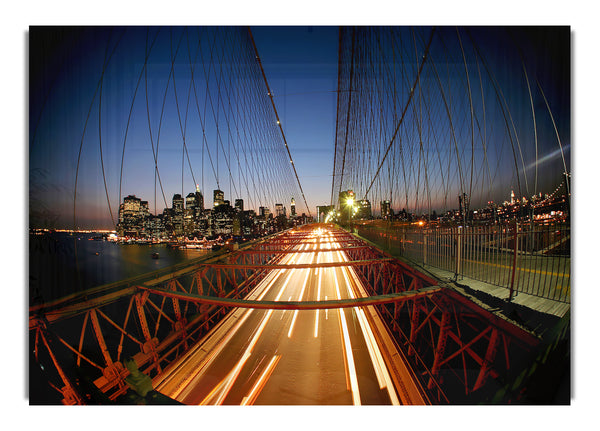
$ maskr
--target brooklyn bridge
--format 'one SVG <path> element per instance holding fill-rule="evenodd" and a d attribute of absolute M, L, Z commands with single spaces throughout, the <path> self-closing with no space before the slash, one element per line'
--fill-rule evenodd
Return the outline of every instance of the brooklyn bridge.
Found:
<path fill-rule="evenodd" d="M 30 229 L 28 357 L 30 404 L 84 405 L 411 405 L 570 404 L 571 312 L 570 32 L 568 27 L 332 27 L 334 85 L 330 87 L 333 141 L 327 135 L 304 152 L 298 136 L 318 131 L 314 124 L 293 118 L 295 102 L 319 113 L 320 106 L 309 101 L 310 89 L 298 96 L 282 94 L 281 80 L 262 53 L 269 29 L 238 27 L 31 27 L 30 34 L 29 184 Z M 287 67 L 289 88 L 304 78 Z M 331 164 L 314 146 L 331 147 Z M 70 233 L 60 241 L 54 236 L 59 225 Z M 95 227 L 96 237 L 83 236 L 82 229 Z"/>

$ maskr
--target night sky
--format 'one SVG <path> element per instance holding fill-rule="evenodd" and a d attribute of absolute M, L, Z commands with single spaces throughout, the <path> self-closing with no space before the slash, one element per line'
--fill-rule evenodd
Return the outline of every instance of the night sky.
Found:
<path fill-rule="evenodd" d="M 223 108 L 213 108 L 213 122 L 221 129 L 203 145 L 203 133 L 210 136 L 206 104 L 192 98 L 189 69 L 190 58 L 206 56 L 217 66 L 219 55 L 226 66 L 252 48 L 244 42 L 246 29 L 230 32 L 231 28 L 183 27 L 135 27 L 49 28 L 30 28 L 29 182 L 30 222 L 31 227 L 86 228 L 114 228 L 121 199 L 131 193 L 149 202 L 151 213 L 161 213 L 176 192 L 185 196 L 199 185 L 208 208 L 212 203 L 212 190 L 220 187 L 229 201 L 242 197 L 248 208 L 258 210 L 259 204 L 274 208 L 277 199 L 289 207 L 291 197 L 295 198 L 299 212 L 308 212 L 295 184 L 283 179 L 282 192 L 260 198 L 249 185 L 251 179 L 236 172 L 230 144 L 242 128 L 224 133 L 224 120 L 237 100 L 225 100 Z M 310 212 L 315 214 L 317 205 L 329 205 L 331 197 L 336 121 L 338 77 L 338 26 L 255 26 L 251 29 Z M 532 114 L 528 99 L 523 99 L 523 83 L 512 85 L 511 76 L 518 76 L 521 58 L 525 58 L 530 76 L 542 82 L 557 123 L 567 164 L 570 169 L 570 56 L 568 27 L 551 31 L 529 28 L 488 30 L 472 28 L 502 88 L 509 88 L 503 96 L 511 103 L 511 125 L 505 127 L 521 134 Z M 547 114 L 544 126 L 539 120 L 538 166 L 553 175 L 541 175 L 537 192 L 550 193 L 559 184 L 563 161 Z M 505 200 L 516 185 L 512 155 L 505 150 L 499 154 L 493 180 L 499 184 L 494 200 Z M 228 76 L 209 68 L 206 95 L 222 96 Z M 527 172 L 530 181 L 535 160 L 530 135 L 523 139 L 519 168 Z M 457 50 L 448 36 L 446 42 L 432 46 L 431 57 L 442 61 L 449 50 Z M 257 110 L 249 97 L 233 108 L 245 111 Z M 155 174 L 153 152 L 160 138 L 159 177 Z M 261 168 L 264 177 L 283 177 L 275 168 Z M 451 202 L 439 202 L 438 210 L 456 207 L 453 190 Z M 535 97 L 536 110 L 547 110 L 539 95 Z M 198 88 L 201 84 L 200 62 L 194 70 Z M 382 192 L 371 197 L 374 203 L 386 195 Z M 240 77 L 240 93 L 249 83 Z M 359 183 L 350 183 L 346 186 L 361 191 Z M 453 34 L 453 28 L 443 28 L 439 33 Z M 208 159 L 205 146 L 215 145 Z M 512 36 L 519 43 L 511 45 L 505 41 Z M 176 77 L 175 89 L 170 81 L 171 71 Z M 142 78 L 146 52 L 149 63 Z M 465 120 L 455 128 L 466 130 Z M 188 146 L 182 151 L 182 134 Z M 486 131 L 499 134 L 491 125 Z M 447 172 L 449 182 L 456 173 Z"/>

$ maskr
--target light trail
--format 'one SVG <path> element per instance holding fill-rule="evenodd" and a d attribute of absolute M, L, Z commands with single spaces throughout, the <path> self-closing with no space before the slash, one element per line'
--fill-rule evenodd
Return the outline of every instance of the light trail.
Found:
<path fill-rule="evenodd" d="M 351 391 L 353 403 L 355 405 L 360 405 L 361 403 L 358 382 L 352 349 L 344 311 L 343 309 L 339 309 L 339 314 L 342 331 L 342 341 L 344 348 L 346 361 L 345 362 L 346 369 L 350 380 Z M 341 299 L 338 279 L 336 273 L 336 268 L 332 268 L 334 276 L 334 280 L 338 299 Z"/>
<path fill-rule="evenodd" d="M 319 311 L 317 308 L 315 316 L 315 321 L 314 338 L 318 338 L 319 315 Z M 318 287 L 316 300 L 320 302 L 321 290 L 321 275 L 319 272 L 318 278 L 318 282 L 317 280 Z M 318 253 L 317 256 L 317 264 L 319 264 L 320 253 Z"/>
<path fill-rule="evenodd" d="M 288 314 L 282 309 L 279 320 L 274 318 L 275 309 L 235 309 L 195 347 L 167 373 L 156 389 L 184 403 L 197 404 L 227 404 L 238 403 L 242 405 L 299 403 L 318 404 L 400 404 L 386 359 L 389 352 L 379 349 L 378 323 L 373 309 L 362 306 L 346 310 L 340 307 L 330 323 L 327 308 L 322 321 L 319 310 L 315 310 L 314 318 L 309 312 Z M 287 300 L 312 301 L 356 299 L 367 295 L 356 272 L 350 267 L 336 267 L 314 268 L 278 268 L 270 272 L 245 299 L 276 301 Z M 315 242 L 295 244 L 288 255 L 279 261 L 284 264 L 323 264 L 350 261 L 348 255 L 339 249 L 341 243 L 324 232 Z M 319 383 L 324 379 L 333 379 L 325 387 Z"/>
<path fill-rule="evenodd" d="M 347 360 L 346 364 L 348 368 L 348 372 L 350 376 L 351 388 L 352 397 L 354 405 L 360 405 L 361 402 L 358 384 L 358 380 L 355 367 L 351 344 L 347 326 L 345 318 L 344 310 L 340 308 L 340 319 L 342 327 L 344 348 Z"/>
<path fill-rule="evenodd" d="M 172 398 L 176 398 L 181 395 L 184 396 L 192 389 L 190 385 L 200 374 L 200 373 L 211 365 L 216 357 L 221 353 L 224 348 L 236 334 L 254 310 L 250 309 L 244 311 L 241 317 L 236 323 L 225 335 L 211 351 L 208 356 L 200 365 L 196 367 L 194 372 L 189 374 L 183 381 L 178 384 L 174 391 L 168 395 Z M 280 269 L 272 279 L 266 284 L 257 300 L 261 300 L 268 292 L 275 283 L 279 277 L 285 270 Z M 170 379 L 167 379 L 157 386 L 156 390 L 161 391 L 165 389 Z M 294 263 L 294 259 L 298 257 L 298 254 L 286 256 L 284 260 L 290 263 Z M 288 277 L 280 294 L 288 283 L 292 273 Z M 228 319 L 235 318 L 235 312 Z M 279 295 L 276 301 L 281 296 Z"/>
<path fill-rule="evenodd" d="M 229 393 L 242 368 L 251 354 L 250 352 L 246 351 L 243 356 L 238 362 L 234 368 L 222 382 L 217 386 L 221 388 L 217 393 L 219 394 L 217 398 L 212 404 L 221 405 L 226 397 Z M 217 394 L 212 392 L 198 405 L 205 405 L 211 402 L 214 397 Z M 221 384 L 225 382 L 226 383 L 224 386 Z"/>
<path fill-rule="evenodd" d="M 281 355 L 274 355 L 269 363 L 253 387 L 248 395 L 242 399 L 241 405 L 249 405 L 253 404 L 260 393 L 266 382 L 270 376 L 273 372 L 277 364 L 281 358 Z"/>
<path fill-rule="evenodd" d="M 302 288 L 299 296 L 298 301 L 302 301 L 302 297 L 303 297 L 306 286 L 307 285 L 308 277 L 310 274 L 310 269 L 306 269 L 306 276 L 304 280 Z M 299 310 L 295 310 L 293 317 L 292 322 L 290 326 L 288 334 L 288 338 L 292 338 L 291 337 L 298 313 Z M 309 260 L 312 260 L 312 256 L 311 259 Z"/>
<path fill-rule="evenodd" d="M 373 367 L 377 377 L 380 389 L 386 389 L 393 405 L 400 405 L 394 386 L 384 361 L 371 327 L 364 313 L 363 307 L 357 307 L 355 311 L 359 321 L 359 325 L 365 341 Z M 342 268 L 342 272 L 346 281 L 348 293 L 351 298 L 355 298 L 351 287 L 352 285 L 348 277 L 348 268 Z M 356 286 L 359 283 L 354 272 L 351 274 Z M 339 256 L 342 261 L 348 261 L 347 257 L 338 252 Z"/>
<path fill-rule="evenodd" d="M 241 370 L 250 356 L 258 340 L 262 334 L 274 310 L 269 310 L 263 318 L 259 327 L 245 351 L 242 357 L 238 362 L 232 371 L 225 380 L 226 383 L 224 387 L 220 390 L 219 395 L 214 404 L 220 405 L 229 393 Z M 290 270 L 287 278 L 274 301 L 278 301 L 282 295 L 294 272 L 293 270 Z M 199 404 L 202 405 L 211 402 L 214 397 L 213 392 Z M 258 300 L 264 297 L 277 278 L 276 276 L 269 285 L 269 289 L 265 289 Z M 301 260 L 301 256 L 295 255 L 288 260 L 293 263 L 295 257 L 299 257 Z M 236 330 L 242 325 L 236 325 Z M 227 343 L 223 343 L 220 350 Z M 246 319 L 250 313 L 246 313 Z M 281 275 L 283 270 L 279 270 Z M 230 336 L 227 341 L 232 338 Z M 302 250 L 302 245 L 299 249 Z"/>
<path fill-rule="evenodd" d="M 215 404 L 220 405 L 231 389 L 242 368 L 251 354 L 255 346 L 263 332 L 274 310 L 270 309 L 263 318 L 260 325 L 246 349 L 242 357 L 238 362 L 231 373 L 230 373 L 226 379 L 226 383 L 215 403 Z M 281 289 L 275 301 L 278 301 L 282 294 L 293 273 L 292 269 L 284 285 Z M 201 401 L 200 405 L 202 405 L 206 402 L 210 402 L 212 398 Z"/>

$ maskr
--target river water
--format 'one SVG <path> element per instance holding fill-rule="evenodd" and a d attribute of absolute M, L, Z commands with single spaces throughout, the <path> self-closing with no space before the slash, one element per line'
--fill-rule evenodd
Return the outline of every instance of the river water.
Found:
<path fill-rule="evenodd" d="M 181 250 L 168 247 L 164 244 L 151 245 L 131 244 L 118 244 L 110 241 L 94 240 L 94 234 L 74 234 L 55 232 L 42 235 L 29 234 L 29 305 L 61 298 L 66 295 L 100 285 L 125 279 L 169 266 L 207 254 L 206 250 L 191 249 Z M 159 252 L 159 259 L 152 259 L 152 253 Z"/>

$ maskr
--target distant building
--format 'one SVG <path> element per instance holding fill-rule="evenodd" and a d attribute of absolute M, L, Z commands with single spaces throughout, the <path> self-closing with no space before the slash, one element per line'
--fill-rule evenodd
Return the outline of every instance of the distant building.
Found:
<path fill-rule="evenodd" d="M 189 193 L 186 197 L 185 201 L 184 220 L 184 233 L 187 235 L 193 233 L 196 229 L 196 222 L 198 211 L 198 201 L 196 193 Z"/>
<path fill-rule="evenodd" d="M 119 208 L 117 231 L 120 236 L 125 236 L 140 237 L 144 235 L 144 224 L 145 220 L 149 215 L 147 201 L 142 201 L 134 195 L 130 195 L 125 198 Z"/>
<path fill-rule="evenodd" d="M 462 193 L 459 197 L 459 216 L 461 220 L 465 220 L 468 218 L 469 214 L 469 208 L 470 204 L 468 195 L 466 193 Z M 515 195 L 511 193 L 512 197 L 511 198 L 512 200 L 514 196 Z"/>
<path fill-rule="evenodd" d="M 204 198 L 201 192 L 200 191 L 199 186 L 200 185 L 196 184 L 196 193 L 195 191 L 196 196 L 197 208 L 199 210 L 196 216 L 197 218 L 200 214 L 200 211 L 204 210 Z"/>
<path fill-rule="evenodd" d="M 189 212 L 192 216 L 195 211 L 195 209 L 198 205 L 197 198 L 195 193 L 190 193 L 186 196 L 185 203 L 185 212 L 187 213 Z"/>
<path fill-rule="evenodd" d="M 180 194 L 175 194 L 172 199 L 173 221 L 173 233 L 178 236 L 183 234 L 184 230 L 184 200 Z"/>
<path fill-rule="evenodd" d="M 196 228 L 199 235 L 205 237 L 211 237 L 213 233 L 212 228 L 212 210 L 206 209 L 201 211 L 196 222 Z"/>
<path fill-rule="evenodd" d="M 356 219 L 360 219 L 367 220 L 372 218 L 372 213 L 370 200 L 364 199 L 362 200 L 357 201 L 357 212 L 355 217 Z"/>
<path fill-rule="evenodd" d="M 149 238 L 155 239 L 159 239 L 167 236 L 166 233 L 165 226 L 163 222 L 163 218 L 160 216 L 150 215 L 147 220 L 145 224 L 145 230 Z"/>
<path fill-rule="evenodd" d="M 234 213 L 234 209 L 229 205 L 222 204 L 215 207 L 212 213 L 212 221 L 213 235 L 217 236 L 219 235 L 224 236 L 233 235 Z"/>
<path fill-rule="evenodd" d="M 213 191 L 213 206 L 216 207 L 225 203 L 224 198 L 224 192 L 218 189 Z"/>
<path fill-rule="evenodd" d="M 267 207 L 261 207 L 263 206 L 259 207 L 259 216 L 266 219 L 267 218 L 268 218 L 271 213 L 270 209 Z"/>
<path fill-rule="evenodd" d="M 291 210 L 290 215 L 292 218 L 296 217 L 296 210 L 295 201 L 293 197 L 291 199 Z"/>
<path fill-rule="evenodd" d="M 285 216 L 285 209 L 283 205 L 283 204 L 278 203 L 276 204 L 275 205 L 275 216 L 277 217 L 281 216 Z"/>
<path fill-rule="evenodd" d="M 244 204 L 243 199 L 237 199 L 236 198 L 234 207 L 236 211 L 243 212 L 244 210 Z"/>
<path fill-rule="evenodd" d="M 385 201 L 381 201 L 381 217 L 386 220 L 388 220 L 392 218 L 393 214 L 391 207 L 391 202 L 388 200 L 383 200 Z"/>

